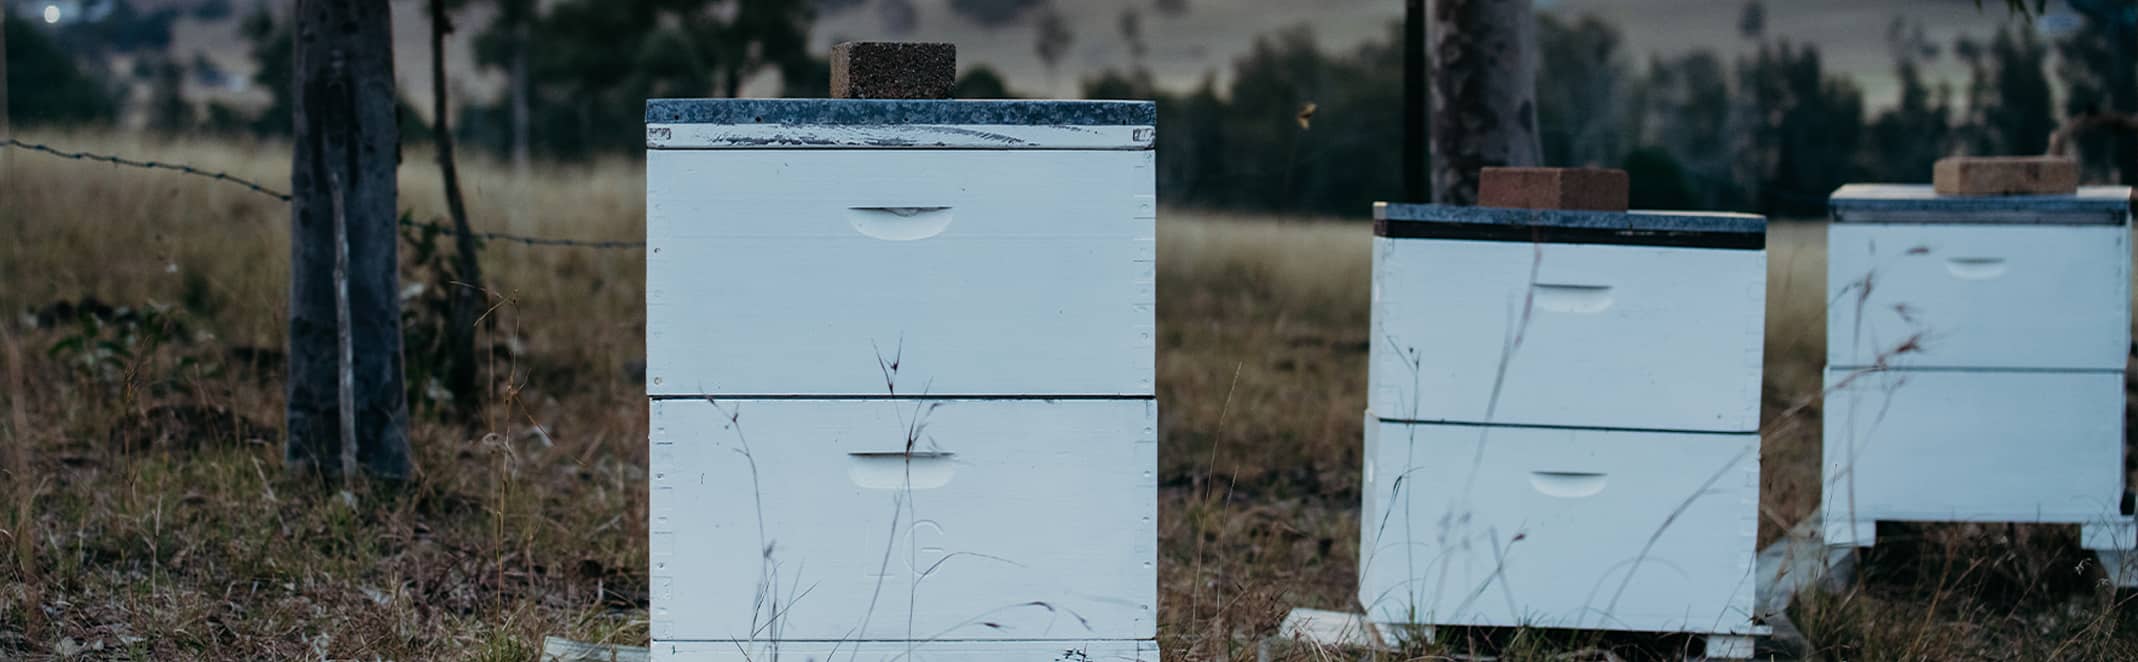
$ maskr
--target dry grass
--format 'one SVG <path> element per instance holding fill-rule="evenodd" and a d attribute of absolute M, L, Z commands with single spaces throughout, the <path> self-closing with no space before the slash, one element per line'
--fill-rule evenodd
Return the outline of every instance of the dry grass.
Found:
<path fill-rule="evenodd" d="M 12 152 L 0 185 L 0 311 L 17 352 L 1 354 L 30 387 L 0 389 L 5 406 L 27 409 L 28 425 L 8 424 L 9 446 L 28 449 L 29 468 L 0 481 L 16 491 L 0 519 L 9 551 L 0 590 L 0 659 L 85 648 L 113 655 L 159 659 L 339 657 L 529 659 L 542 634 L 631 643 L 645 640 L 645 408 L 633 363 L 642 355 L 642 262 L 636 251 L 593 251 L 491 244 L 483 255 L 498 305 L 492 343 L 515 349 L 494 361 L 487 374 L 499 395 L 478 426 L 464 428 L 420 417 L 412 432 L 420 474 L 410 486 L 347 495 L 281 474 L 278 436 L 287 269 L 287 208 L 264 196 L 195 178 Z M 477 224 L 485 228 L 566 237 L 631 238 L 641 235 L 643 199 L 637 165 L 541 168 L 523 185 L 494 163 L 466 167 Z M 31 135 L 31 139 L 86 150 L 183 161 L 287 188 L 286 145 L 211 141 L 159 141 L 97 134 Z M 419 219 L 436 218 L 443 204 L 427 156 L 410 152 L 403 170 L 403 203 Z M 495 203 L 527 199 L 519 210 Z"/>
<path fill-rule="evenodd" d="M 288 212 L 272 201 L 226 184 L 0 151 L 0 361 L 0 438 L 22 458 L 0 484 L 0 659 L 87 649 L 114 657 L 528 659 L 541 635 L 643 644 L 646 590 L 645 408 L 638 370 L 643 344 L 643 256 L 639 252 L 490 245 L 483 255 L 499 305 L 491 341 L 506 348 L 488 375 L 500 395 L 477 426 L 459 427 L 419 416 L 414 432 L 421 475 L 409 486 L 348 494 L 282 475 L 274 435 L 279 423 Z M 1169 660 L 1243 659 L 1291 607 L 1353 608 L 1369 271 L 1369 226 L 1356 222 L 1233 218 L 1169 212 L 1160 226 L 1161 640 Z M 2077 562 L 2075 535 L 2052 527 L 1929 527 L 1888 536 L 1858 587 L 1806 602 L 1797 619 L 1822 653 L 1847 659 L 2128 658 L 2138 650 L 2138 623 Z M 1777 223 L 1771 233 L 1762 540 L 1811 511 L 1817 502 L 1819 372 L 1823 350 L 1823 227 Z M 631 239 L 643 234 L 642 169 L 632 162 L 540 167 L 523 183 L 495 162 L 464 163 L 478 227 L 552 236 Z M 286 145 L 215 141 L 160 141 L 95 133 L 29 136 L 83 149 L 180 160 L 277 184 L 286 182 Z M 1686 643 L 1519 631 L 1460 641 L 1454 648 L 1530 660 L 1603 646 L 1631 659 L 1673 654 Z M 407 154 L 402 200 L 418 220 L 438 217 L 441 198 L 427 154 Z M 54 305 L 93 299 L 130 311 L 100 311 L 88 328 Z"/>
<path fill-rule="evenodd" d="M 1171 213 L 1160 225 L 1158 378 L 1161 413 L 1161 633 L 1169 653 L 1192 659 L 1225 659 L 1246 653 L 1243 643 L 1268 633 L 1292 606 L 1344 606 L 1355 591 L 1361 426 L 1364 402 L 1370 227 L 1360 223 L 1237 221 Z"/>

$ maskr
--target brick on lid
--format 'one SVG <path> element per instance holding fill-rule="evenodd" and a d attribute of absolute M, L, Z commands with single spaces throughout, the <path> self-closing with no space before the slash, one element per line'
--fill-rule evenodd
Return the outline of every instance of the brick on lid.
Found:
<path fill-rule="evenodd" d="M 1600 211 L 1626 211 L 1628 207 L 1629 176 L 1624 170 L 1596 168 L 1487 167 L 1481 171 L 1478 206 L 1504 208 Z"/>
<path fill-rule="evenodd" d="M 949 99 L 954 86 L 956 74 L 956 50 L 953 44 L 914 42 L 842 42 L 833 47 L 831 57 L 831 97 L 842 99 Z"/>
<path fill-rule="evenodd" d="M 2078 168 L 2075 160 L 2064 157 L 2042 156 L 2013 157 L 1959 156 L 1940 159 L 1934 165 L 1933 187 L 1938 194 L 1952 196 L 1983 196 L 2075 193 L 2078 188 Z"/>

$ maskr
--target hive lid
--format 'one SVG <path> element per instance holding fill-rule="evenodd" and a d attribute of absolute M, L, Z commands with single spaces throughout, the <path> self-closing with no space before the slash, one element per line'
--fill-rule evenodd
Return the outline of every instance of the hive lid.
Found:
<path fill-rule="evenodd" d="M 651 149 L 787 149 L 810 148 L 865 149 L 1150 149 L 1155 141 L 1156 105 L 1148 101 L 929 100 L 853 99 L 649 99 L 646 106 L 647 147 Z"/>
<path fill-rule="evenodd" d="M 1877 223 L 1965 223 L 2065 225 L 2113 225 L 2126 223 L 2130 215 L 2131 188 L 2118 186 L 2082 186 L 2073 194 L 1989 196 L 1945 196 L 1937 194 L 1931 185 L 1869 184 L 1851 184 L 1840 187 L 1830 196 L 1830 208 L 1834 222 Z"/>
<path fill-rule="evenodd" d="M 1658 211 L 1617 212 L 1522 209 L 1377 202 L 1375 206 L 1375 235 L 1383 237 L 1586 244 L 1612 244 L 1758 250 L 1764 248 L 1766 222 L 1763 216 L 1737 213 Z"/>

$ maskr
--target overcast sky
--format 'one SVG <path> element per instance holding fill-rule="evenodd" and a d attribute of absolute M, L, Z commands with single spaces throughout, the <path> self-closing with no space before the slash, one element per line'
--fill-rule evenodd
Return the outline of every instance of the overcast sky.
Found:
<path fill-rule="evenodd" d="M 951 12 L 947 0 L 909 0 L 917 10 L 916 28 L 897 35 L 887 31 L 880 0 L 864 0 L 858 7 L 821 18 L 813 35 L 815 49 L 826 52 L 837 39 L 937 40 L 957 43 L 962 64 L 986 63 L 1005 73 L 1015 90 L 1027 95 L 1074 96 L 1079 78 L 1132 63 L 1119 23 L 1123 11 L 1139 8 L 1152 50 L 1146 61 L 1163 86 L 1185 89 L 1213 71 L 1222 80 L 1234 60 L 1249 50 L 1256 36 L 1306 24 L 1328 50 L 1343 50 L 1382 35 L 1390 21 L 1401 19 L 1403 0 L 1187 0 L 1188 12 L 1172 17 L 1153 10 L 1156 0 L 1051 0 L 1066 16 L 1076 37 L 1059 71 L 1051 75 L 1033 52 L 1034 23 L 1029 19 L 991 31 Z M 1885 29 L 1896 15 L 1920 22 L 1933 42 L 1948 46 L 1958 35 L 1986 36 L 2012 20 L 1997 0 L 1978 10 L 1973 0 L 1768 0 L 1768 35 L 1819 46 L 1830 69 L 1856 76 L 1873 107 L 1890 104 L 1895 93 Z M 1538 0 L 1540 10 L 1566 16 L 1596 14 L 1622 29 L 1629 63 L 1642 66 L 1651 55 L 1670 55 L 1705 47 L 1732 54 L 1751 47 L 1736 30 L 1744 4 L 1741 0 Z M 427 111 L 429 103 L 428 28 L 422 0 L 394 0 L 397 76 L 412 99 Z M 471 96 L 495 95 L 500 80 L 494 72 L 476 72 L 466 50 L 467 39 L 489 20 L 489 2 L 475 0 L 459 16 L 460 29 L 449 49 L 456 87 Z M 200 50 L 240 72 L 251 71 L 234 23 L 210 25 L 181 20 L 178 43 L 182 52 Z M 1933 63 L 1931 73 L 1956 78 L 1965 73 L 1949 54 Z M 752 94 L 770 94 L 778 88 L 769 78 L 745 89 Z M 188 0 L 144 0 L 142 4 L 189 5 Z"/>
<path fill-rule="evenodd" d="M 1208 72 L 1226 73 L 1232 60 L 1249 50 L 1255 36 L 1296 25 L 1307 24 L 1328 48 L 1339 49 L 1382 36 L 1389 22 L 1402 18 L 1402 0 L 1190 0 L 1188 13 L 1172 18 L 1149 10 L 1153 0 L 1054 0 L 1070 20 L 1077 37 L 1061 73 L 1050 77 L 1032 49 L 1034 29 L 1029 22 L 1000 30 L 984 30 L 949 12 L 946 0 L 912 0 L 919 9 L 919 29 L 899 38 L 953 41 L 959 45 L 963 62 L 986 62 L 1006 72 L 1017 89 L 1029 93 L 1074 94 L 1077 75 L 1130 64 L 1127 46 L 1118 28 L 1120 14 L 1131 7 L 1144 9 L 1146 32 L 1154 46 L 1148 62 L 1163 86 L 1192 86 Z M 1885 105 L 1894 93 L 1885 28 L 1896 15 L 1920 22 L 1933 42 L 1946 45 L 1960 35 L 1987 35 L 2010 19 L 1998 0 L 1979 11 L 1972 0 L 1771 0 L 1766 3 L 1768 35 L 1818 45 L 1830 67 L 1859 76 L 1874 105 Z M 1541 10 L 1570 17 L 1594 13 L 1623 29 L 1630 63 L 1644 63 L 1651 54 L 1675 54 L 1702 47 L 1732 53 L 1749 47 L 1736 28 L 1745 3 L 1737 0 L 1545 0 L 1537 3 Z M 822 19 L 815 37 L 820 49 L 841 38 L 888 38 L 873 0 L 868 5 Z M 1957 76 L 1964 73 L 1949 56 L 1939 72 Z"/>

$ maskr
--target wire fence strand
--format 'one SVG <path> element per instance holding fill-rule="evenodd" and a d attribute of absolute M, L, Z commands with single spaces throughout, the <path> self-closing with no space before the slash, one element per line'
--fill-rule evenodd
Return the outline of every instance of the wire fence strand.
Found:
<path fill-rule="evenodd" d="M 141 169 L 170 171 L 240 186 L 254 192 L 286 203 L 293 199 L 290 194 L 265 186 L 255 181 L 235 176 L 225 172 L 200 169 L 186 164 L 132 159 L 121 156 L 68 150 L 37 143 L 31 143 L 11 137 L 0 138 L 0 147 L 22 149 L 68 159 L 98 162 Z M 639 241 L 585 240 L 539 237 L 500 232 L 475 231 L 473 235 L 488 241 L 501 241 L 533 246 L 576 247 L 598 249 L 643 249 L 646 243 Z M 433 222 L 412 222 L 419 227 L 433 228 L 447 232 L 455 231 L 449 225 Z"/>

